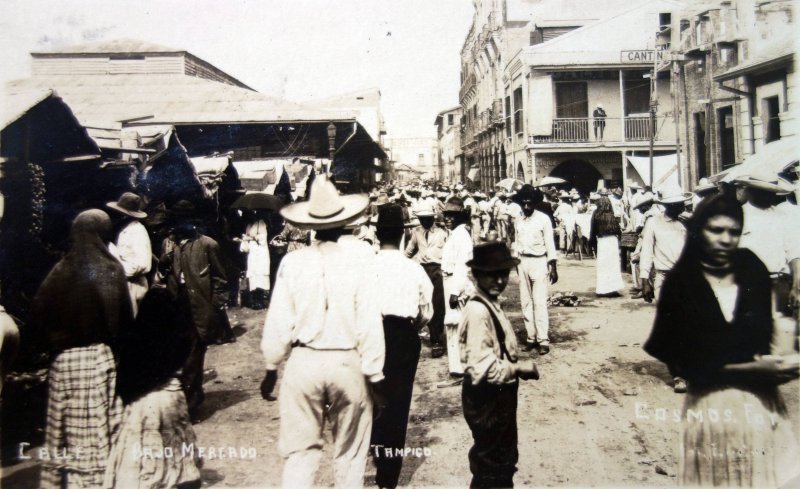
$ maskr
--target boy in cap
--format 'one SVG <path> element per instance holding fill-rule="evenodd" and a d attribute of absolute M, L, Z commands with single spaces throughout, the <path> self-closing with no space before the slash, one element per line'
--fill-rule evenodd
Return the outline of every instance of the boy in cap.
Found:
<path fill-rule="evenodd" d="M 385 362 L 383 368 L 386 390 L 386 405 L 382 412 L 373 419 L 371 441 L 376 469 L 376 484 L 383 488 L 393 488 L 397 486 L 402 465 L 408 421 L 415 375 L 420 355 L 421 343 L 417 332 L 432 318 L 433 310 L 431 300 L 433 293 L 433 285 L 421 265 L 406 257 L 399 247 L 404 230 L 403 210 L 397 204 L 387 204 L 380 207 L 376 225 L 376 234 L 380 244 L 380 250 L 374 260 L 377 277 L 376 299 L 381 310 L 386 351 Z"/>
<path fill-rule="evenodd" d="M 458 330 L 461 358 L 465 371 L 462 393 L 463 413 L 472 433 L 474 443 L 469 452 L 470 469 L 473 475 L 470 487 L 477 488 L 513 487 L 513 476 L 519 456 L 517 445 L 517 402 L 518 380 L 539 379 L 538 370 L 531 360 L 520 360 L 515 333 L 509 321 L 501 309 L 498 298 L 508 284 L 510 270 L 519 264 L 520 260 L 512 257 L 504 242 L 492 242 L 474 246 L 473 259 L 468 262 L 477 283 L 477 291 L 465 306 Z"/>

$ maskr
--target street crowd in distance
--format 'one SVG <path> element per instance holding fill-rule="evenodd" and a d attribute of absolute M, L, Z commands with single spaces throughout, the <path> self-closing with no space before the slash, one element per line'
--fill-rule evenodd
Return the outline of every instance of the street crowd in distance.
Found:
<path fill-rule="evenodd" d="M 210 345 L 237 341 L 227 316 L 228 307 L 267 309 L 261 345 L 265 370 L 259 389 L 263 400 L 279 404 L 280 430 L 277 448 L 284 460 L 283 487 L 313 487 L 323 454 L 325 426 L 333 426 L 331 453 L 336 487 L 363 487 L 369 457 L 376 466 L 375 486 L 396 488 L 402 467 L 415 377 L 420 356 L 447 357 L 448 385 L 461 385 L 463 416 L 474 440 L 469 452 L 452 456 L 472 472 L 471 487 L 513 487 L 518 458 L 518 383 L 540 379 L 535 360 L 551 352 L 548 309 L 550 285 L 558 281 L 558 261 L 577 255 L 595 257 L 597 295 L 611 300 L 630 288 L 633 298 L 656 303 L 656 316 L 645 351 L 668 366 L 676 393 L 685 393 L 685 410 L 723 413 L 731 419 L 769 418 L 770 423 L 729 423 L 684 415 L 677 480 L 684 485 L 776 487 L 797 475 L 797 442 L 777 386 L 798 378 L 798 303 L 800 287 L 800 214 L 792 185 L 775 175 L 753 172 L 730 183 L 703 183 L 691 194 L 632 185 L 582 194 L 564 182 L 538 187 L 514 181 L 487 194 L 460 184 L 447 187 L 437 183 L 383 184 L 368 194 L 341 195 L 325 173 L 316 176 L 307 194 L 277 207 L 273 197 L 240 206 L 241 229 L 229 228 L 223 242 L 207 235 L 202 215 L 194 202 L 181 200 L 168 209 L 163 237 L 143 225 L 145 201 L 129 191 L 104 208 L 81 211 L 72 223 L 69 250 L 51 270 L 33 298 L 28 325 L 37 350 L 50 355 L 44 449 L 72 457 L 42 461 L 41 487 L 200 488 L 202 458 L 182 448 L 198 442 L 193 427 L 204 396 L 205 355 Z M 518 275 L 523 331 L 514 331 L 501 299 L 512 271 Z M 17 346 L 14 321 L 2 312 L 4 369 Z M 627 288 L 621 271 L 630 267 L 633 283 Z"/>

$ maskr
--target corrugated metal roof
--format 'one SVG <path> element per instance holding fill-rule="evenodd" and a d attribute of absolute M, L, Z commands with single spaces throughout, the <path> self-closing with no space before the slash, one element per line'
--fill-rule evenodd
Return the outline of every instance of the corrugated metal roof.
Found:
<path fill-rule="evenodd" d="M 8 126 L 20 118 L 32 108 L 44 100 L 53 95 L 57 96 L 52 89 L 33 89 L 18 93 L 13 97 L 4 97 L 3 102 L 0 106 L 0 129 Z"/>
<path fill-rule="evenodd" d="M 177 49 L 139 40 L 131 39 L 119 39 L 115 40 L 95 42 L 69 46 L 45 51 L 40 51 L 32 52 L 31 55 L 48 54 L 106 54 L 129 53 L 181 53 L 186 51 L 181 49 Z"/>
<path fill-rule="evenodd" d="M 143 122 L 157 124 L 240 123 L 255 122 L 319 121 L 354 119 L 356 115 L 349 111 L 334 111 L 312 108 L 241 88 L 217 82 L 184 75 L 99 75 L 89 76 L 67 75 L 37 76 L 27 79 L 9 82 L 5 90 L 10 96 L 33 90 L 56 89 L 80 121 L 127 121 L 138 118 Z"/>

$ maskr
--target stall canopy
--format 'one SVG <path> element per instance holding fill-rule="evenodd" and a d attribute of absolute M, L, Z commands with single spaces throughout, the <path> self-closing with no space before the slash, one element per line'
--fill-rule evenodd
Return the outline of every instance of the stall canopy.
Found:
<path fill-rule="evenodd" d="M 52 90 L 37 90 L 6 98 L 0 113 L 2 128 L 0 135 L 0 156 L 35 162 L 82 160 L 101 158 L 101 150 L 74 115 L 70 107 Z"/>
<path fill-rule="evenodd" d="M 797 167 L 800 161 L 800 137 L 788 137 L 766 144 L 755 153 L 746 157 L 743 162 L 709 178 L 712 183 L 720 181 L 729 182 L 737 178 L 748 174 L 756 169 L 765 168 L 777 175 L 788 177 L 787 172 Z"/>
<path fill-rule="evenodd" d="M 653 156 L 653 190 L 662 192 L 675 190 L 680 191 L 677 154 L 667 154 L 669 155 Z M 649 157 L 629 156 L 625 156 L 638 174 L 645 185 L 649 185 L 650 181 L 650 162 Z"/>
<path fill-rule="evenodd" d="M 264 147 L 264 156 L 287 157 L 301 155 L 328 156 L 327 126 L 332 120 L 337 128 L 335 145 L 338 154 L 348 153 L 367 158 L 386 159 L 386 153 L 357 120 L 353 111 L 322 109 L 290 102 L 239 87 L 186 75 L 120 74 L 116 75 L 40 75 L 7 83 L 6 90 L 10 95 L 33 90 L 56 89 L 82 123 L 98 120 L 120 122 L 125 127 L 159 124 L 176 126 L 181 141 L 191 156 L 202 156 L 252 146 Z"/>

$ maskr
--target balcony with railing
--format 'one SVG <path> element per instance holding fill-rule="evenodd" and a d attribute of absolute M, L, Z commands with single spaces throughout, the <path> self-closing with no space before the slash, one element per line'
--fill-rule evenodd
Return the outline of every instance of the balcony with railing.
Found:
<path fill-rule="evenodd" d="M 662 115 L 655 118 L 655 127 L 651 129 L 650 118 L 647 114 L 618 118 L 595 119 L 590 117 L 586 118 L 553 118 L 552 135 L 529 136 L 529 144 L 576 143 L 606 143 L 649 142 L 652 133 L 654 141 L 661 142 L 675 141 L 675 133 L 672 119 Z"/>
<path fill-rule="evenodd" d="M 459 100 L 462 102 L 470 91 L 474 91 L 476 86 L 476 78 L 474 74 L 470 73 L 464 80 L 461 86 L 459 93 Z"/>

